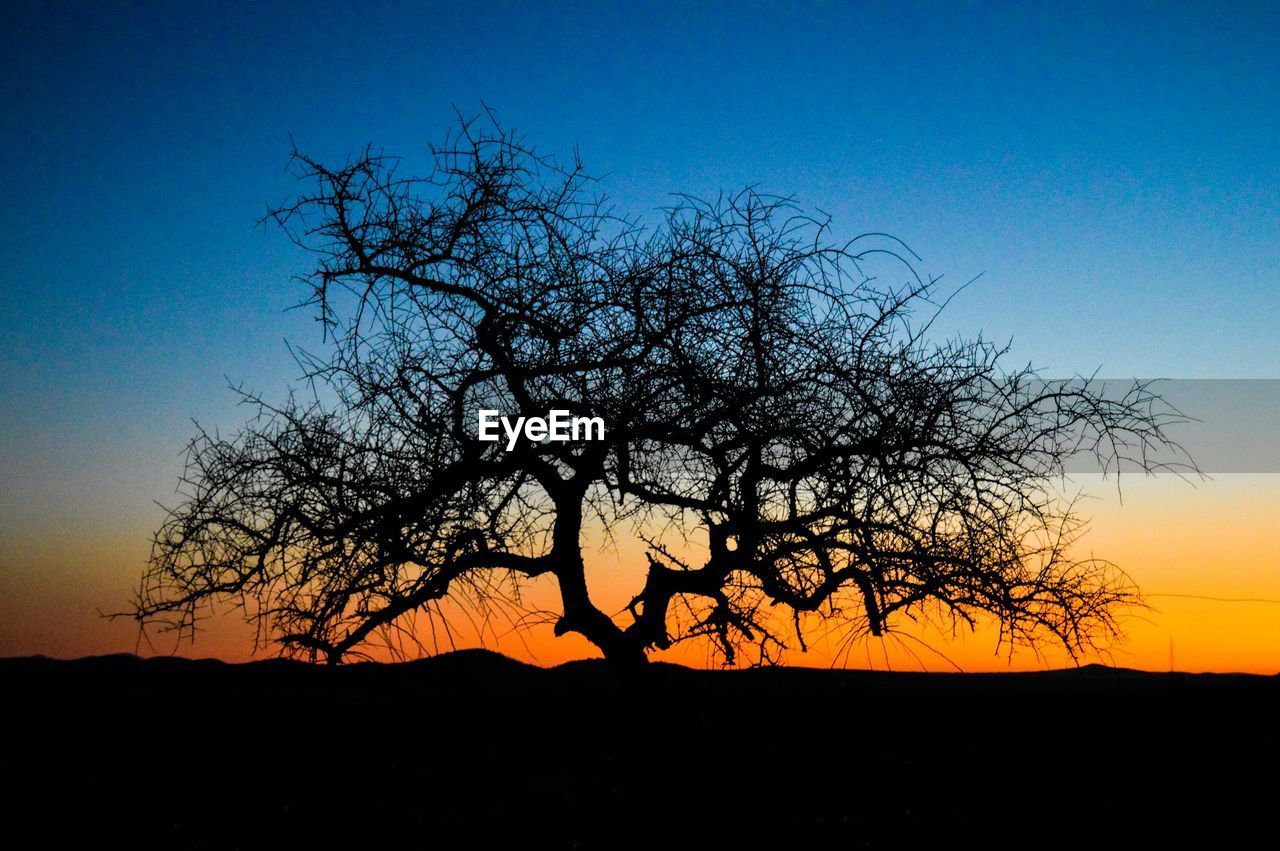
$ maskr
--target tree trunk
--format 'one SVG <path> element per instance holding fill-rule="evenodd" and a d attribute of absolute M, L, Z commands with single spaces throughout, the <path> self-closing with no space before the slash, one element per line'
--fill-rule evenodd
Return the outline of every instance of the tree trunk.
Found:
<path fill-rule="evenodd" d="M 629 681 L 638 681 L 645 678 L 651 669 L 651 665 L 644 647 L 636 641 L 620 639 L 601 648 L 610 669 L 621 679 Z"/>

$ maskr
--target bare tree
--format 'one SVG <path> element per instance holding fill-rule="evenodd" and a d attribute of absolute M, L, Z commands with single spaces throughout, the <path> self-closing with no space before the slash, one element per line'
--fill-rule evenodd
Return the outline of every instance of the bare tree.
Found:
<path fill-rule="evenodd" d="M 1074 654 L 1115 632 L 1117 614 L 1140 599 L 1115 566 L 1071 554 L 1082 523 L 1058 492 L 1066 458 L 1082 451 L 1152 469 L 1151 450 L 1169 446 L 1166 428 L 1179 417 L 1145 384 L 1110 399 L 1088 381 L 1047 386 L 1031 368 L 1004 369 L 1005 349 L 980 340 L 934 341 L 935 282 L 919 277 L 906 247 L 880 234 L 837 244 L 826 221 L 806 216 L 788 201 L 747 190 L 711 203 L 681 196 L 652 231 L 612 214 L 579 163 L 558 164 L 495 126 L 466 120 L 434 154 L 435 169 L 423 179 L 400 176 L 396 162 L 370 152 L 337 169 L 294 153 L 308 191 L 270 216 L 317 259 L 309 303 L 325 326 L 327 355 L 301 357 L 309 392 L 278 405 L 247 395 L 259 416 L 231 440 L 201 432 L 190 446 L 181 502 L 158 531 L 133 616 L 188 633 L 209 601 L 232 600 L 286 653 L 337 662 L 453 599 L 485 607 L 519 604 L 520 587 L 534 577 L 553 576 L 560 592 L 556 633 L 579 632 L 621 668 L 641 668 L 651 649 L 703 636 L 733 664 L 744 646 L 766 663 L 792 640 L 803 647 L 807 618 L 835 618 L 854 629 L 881 636 L 899 619 L 937 608 L 960 624 L 994 616 L 1010 643 L 1055 640 Z M 591 519 L 649 542 L 637 592 L 625 612 L 606 614 L 589 596 L 583 557 L 584 522 Z M 605 421 L 605 440 L 490 442 L 476 434 L 480 408 L 533 418 L 557 409 Z M 672 530 L 703 545 L 676 549 L 663 539 Z M 900 280 L 884 285 L 869 273 L 874 265 Z"/>

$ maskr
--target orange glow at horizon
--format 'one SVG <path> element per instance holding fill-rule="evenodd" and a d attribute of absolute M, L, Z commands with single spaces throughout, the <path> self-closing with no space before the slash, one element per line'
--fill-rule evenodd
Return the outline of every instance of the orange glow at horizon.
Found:
<path fill-rule="evenodd" d="M 1123 639 L 1101 656 L 1080 659 L 1149 670 L 1280 672 L 1280 475 L 1234 475 L 1190 485 L 1173 477 L 1124 476 L 1120 500 L 1113 480 L 1080 478 L 1090 497 L 1080 507 L 1092 523 L 1079 545 L 1083 552 L 1116 562 L 1140 586 L 1150 608 L 1126 618 Z M 99 613 L 125 609 L 146 557 L 146 534 L 140 529 L 109 534 L 57 536 L 45 528 L 0 540 L 0 656 L 38 654 L 67 657 L 123 652 L 213 657 L 237 662 L 272 654 L 270 648 L 253 654 L 253 632 L 230 610 L 208 620 L 193 644 L 153 633 L 142 643 L 131 620 L 104 620 Z M 1035 670 L 1072 664 L 1061 648 L 1045 647 L 1041 652 L 997 647 L 997 632 L 989 625 L 953 633 L 899 618 L 890 637 L 846 643 L 839 623 L 816 624 L 805 635 L 809 651 L 789 650 L 782 659 L 792 665 L 946 671 Z M 429 651 L 481 645 L 534 664 L 551 665 L 600 654 L 578 635 L 554 637 L 552 627 L 557 600 L 554 579 L 533 583 L 522 596 L 523 607 L 552 613 L 520 622 L 520 613 L 494 610 L 487 622 L 460 620 L 453 639 L 419 619 L 415 634 Z M 642 548 L 620 534 L 616 547 L 586 541 L 589 586 L 596 604 L 610 614 L 620 614 L 641 581 Z M 654 655 L 654 659 L 701 667 L 715 664 L 707 644 L 697 640 Z M 794 632 L 788 625 L 778 631 L 794 646 Z M 389 653 L 373 648 L 373 658 L 391 658 Z"/>

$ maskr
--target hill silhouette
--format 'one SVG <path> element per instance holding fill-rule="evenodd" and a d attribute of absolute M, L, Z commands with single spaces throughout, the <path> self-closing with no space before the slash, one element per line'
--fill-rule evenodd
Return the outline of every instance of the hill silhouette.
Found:
<path fill-rule="evenodd" d="M 205 848 L 431 846 L 441 841 L 581 848 L 717 846 L 743 836 L 753 846 L 772 834 L 801 847 L 895 848 L 939 843 L 1004 847 L 1067 847 L 1228 841 L 1271 829 L 1272 775 L 1279 753 L 1280 676 L 1152 674 L 1100 666 L 1038 673 L 932 674 L 790 668 L 709 672 L 661 664 L 641 687 L 618 679 L 601 661 L 582 661 L 543 670 L 487 651 L 470 650 L 402 664 L 355 664 L 333 668 L 276 660 L 241 663 L 121 655 L 59 661 L 38 657 L 0 660 L 0 682 L 8 699 L 4 825 L 19 846 L 97 846 L 112 839 L 130 846 Z"/>

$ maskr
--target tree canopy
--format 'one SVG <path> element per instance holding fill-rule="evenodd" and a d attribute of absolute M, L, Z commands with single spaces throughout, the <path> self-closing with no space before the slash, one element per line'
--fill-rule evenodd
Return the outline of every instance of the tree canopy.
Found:
<path fill-rule="evenodd" d="M 727 663 L 773 661 L 785 646 L 804 646 L 807 620 L 834 618 L 876 637 L 928 609 L 967 625 L 992 617 L 1010 644 L 1055 641 L 1075 654 L 1115 632 L 1119 613 L 1140 601 L 1136 588 L 1110 563 L 1074 553 L 1084 525 L 1060 490 L 1065 461 L 1077 452 L 1093 453 L 1107 466 L 1128 458 L 1147 470 L 1177 416 L 1147 384 L 1136 383 L 1121 398 L 1102 393 L 1091 381 L 1047 384 L 1032 367 L 1007 368 L 1007 348 L 981 339 L 937 339 L 938 283 L 922 276 L 907 246 L 881 233 L 839 242 L 826 218 L 807 214 L 790 200 L 747 189 L 708 201 L 681 195 L 650 224 L 614 214 L 579 161 L 557 162 L 490 122 L 465 121 L 432 153 L 434 168 L 421 178 L 401 175 L 397 161 L 369 151 L 336 168 L 294 152 L 304 191 L 269 216 L 315 259 L 307 303 L 326 329 L 323 354 L 300 356 L 305 380 L 295 395 L 278 403 L 247 395 L 259 414 L 233 438 L 201 431 L 190 445 L 180 501 L 158 531 L 133 614 L 143 622 L 190 632 L 208 602 L 231 600 L 288 654 L 339 662 L 390 631 L 412 630 L 415 616 L 440 616 L 442 600 L 517 601 L 523 583 L 550 575 L 559 589 L 555 633 L 578 632 L 621 668 L 641 667 L 651 651 L 693 638 L 711 641 Z M 582 548 L 589 526 L 647 541 L 632 601 L 623 612 L 604 612 L 590 596 Z M 476 433 L 480 409 L 536 418 L 556 409 L 605 422 L 604 440 L 491 442 Z M 696 545 L 674 548 L 662 537 L 672 529 Z"/>

